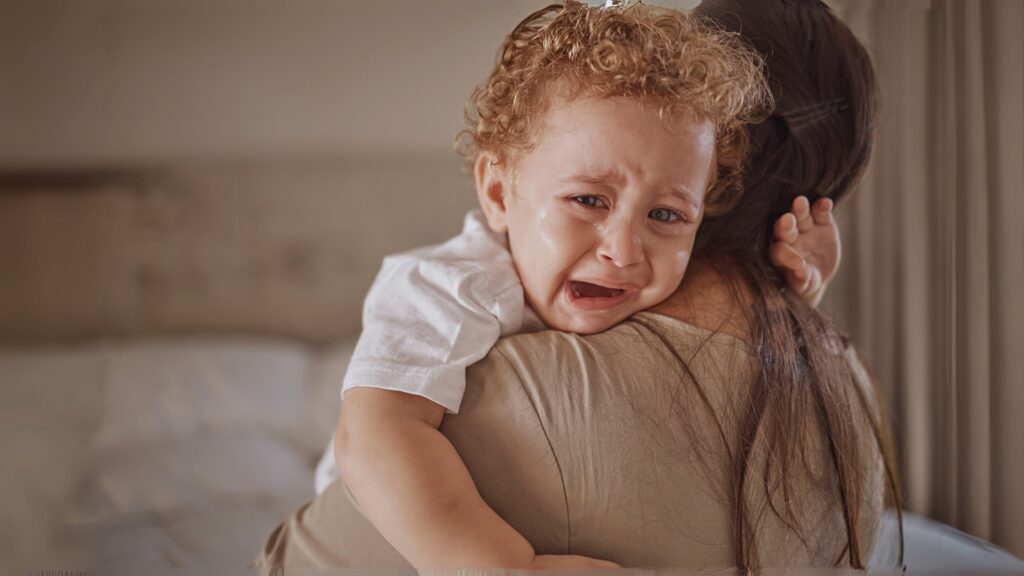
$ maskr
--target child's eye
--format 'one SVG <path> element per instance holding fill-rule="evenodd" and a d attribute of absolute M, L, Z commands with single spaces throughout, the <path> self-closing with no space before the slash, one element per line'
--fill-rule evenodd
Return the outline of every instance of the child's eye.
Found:
<path fill-rule="evenodd" d="M 656 208 L 650 211 L 649 216 L 657 221 L 669 223 L 679 221 L 683 219 L 679 213 L 666 208 Z"/>
<path fill-rule="evenodd" d="M 607 206 L 602 199 L 596 196 L 590 195 L 578 195 L 570 198 L 570 200 L 591 208 L 602 208 Z"/>

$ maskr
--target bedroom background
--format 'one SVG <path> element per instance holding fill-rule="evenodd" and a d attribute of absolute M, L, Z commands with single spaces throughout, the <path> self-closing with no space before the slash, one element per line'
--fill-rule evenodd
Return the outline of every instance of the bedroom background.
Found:
<path fill-rule="evenodd" d="M 0 557 L 38 569 L 98 565 L 136 569 L 240 566 L 279 520 L 312 495 L 312 469 L 334 425 L 341 374 L 359 326 L 360 304 L 383 255 L 452 236 L 476 199 L 450 142 L 461 126 L 463 102 L 490 69 L 499 37 L 541 3 L 525 0 L 416 2 L 125 0 L 2 0 L 0 4 L 0 451 L 6 464 L 1 479 Z M 1024 556 L 1024 354 L 1024 225 L 1024 5 L 1016 0 L 846 0 L 831 2 L 873 52 L 882 88 L 883 116 L 872 166 L 853 201 L 840 209 L 845 260 L 824 304 L 872 363 L 893 407 L 909 508 Z M 696 1 L 657 2 L 686 8 Z"/>

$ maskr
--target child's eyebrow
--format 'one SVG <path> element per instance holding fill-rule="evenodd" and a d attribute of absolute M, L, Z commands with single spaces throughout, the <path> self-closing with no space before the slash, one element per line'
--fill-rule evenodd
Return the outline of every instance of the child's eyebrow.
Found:
<path fill-rule="evenodd" d="M 563 179 L 563 181 L 572 182 L 577 182 L 586 184 L 605 185 L 623 186 L 626 182 L 625 176 L 620 172 L 613 170 L 606 170 L 598 172 L 590 172 L 574 174 Z"/>

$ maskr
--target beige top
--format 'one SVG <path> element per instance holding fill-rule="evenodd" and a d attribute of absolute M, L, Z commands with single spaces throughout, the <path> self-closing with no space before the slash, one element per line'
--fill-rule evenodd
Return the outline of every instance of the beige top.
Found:
<path fill-rule="evenodd" d="M 732 566 L 731 513 L 725 487 L 738 419 L 736 412 L 752 385 L 755 360 L 747 344 L 728 335 L 715 334 L 663 315 L 644 312 L 604 333 L 585 337 L 551 331 L 504 338 L 485 359 L 469 369 L 461 414 L 447 417 L 441 428 L 463 457 L 484 499 L 533 544 L 538 553 L 586 555 L 611 560 L 628 567 L 665 566 L 699 568 Z M 341 483 L 337 482 L 280 526 L 265 544 L 260 565 L 290 568 L 391 567 L 408 566 L 356 510 Z M 826 448 L 821 446 L 802 469 L 797 491 L 789 500 L 798 512 L 803 540 L 766 507 L 757 526 L 760 560 L 764 566 L 831 566 L 843 553 L 846 539 L 838 504 L 824 496 L 835 475 L 819 462 Z M 880 456 L 869 474 L 860 531 L 868 558 L 882 509 L 882 466 Z M 856 377 L 874 403 L 863 368 L 849 349 L 845 354 Z M 764 477 L 753 477 L 748 495 L 764 503 Z M 874 450 L 866 418 L 861 420 L 865 449 Z M 766 453 L 764 444 L 755 442 L 754 458 L 757 463 Z M 685 373 L 675 355 L 688 363 L 692 376 Z M 707 406 L 696 389 L 698 381 L 706 394 Z"/>

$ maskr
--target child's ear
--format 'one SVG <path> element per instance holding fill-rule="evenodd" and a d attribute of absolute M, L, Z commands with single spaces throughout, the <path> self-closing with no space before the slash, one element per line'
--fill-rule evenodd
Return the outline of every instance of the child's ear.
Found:
<path fill-rule="evenodd" d="M 507 179 L 508 175 L 502 163 L 498 162 L 494 155 L 487 153 L 482 153 L 478 156 L 474 169 L 475 180 L 478 199 L 489 226 L 494 232 L 501 233 L 507 232 L 506 203 L 510 189 Z"/>

